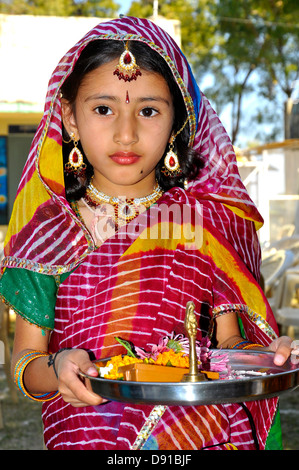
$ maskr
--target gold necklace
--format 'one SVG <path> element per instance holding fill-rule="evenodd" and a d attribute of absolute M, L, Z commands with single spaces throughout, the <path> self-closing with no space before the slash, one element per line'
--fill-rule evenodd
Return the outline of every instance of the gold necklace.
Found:
<path fill-rule="evenodd" d="M 114 208 L 114 215 L 115 221 L 120 221 L 126 223 L 134 219 L 139 214 L 140 210 L 139 208 L 148 208 L 158 200 L 164 192 L 157 182 L 152 193 L 147 196 L 125 199 L 127 198 L 120 198 L 107 195 L 101 191 L 97 190 L 91 181 L 87 187 L 84 199 L 89 206 L 96 207 L 102 204 L 111 204 Z M 122 225 L 118 222 L 117 225 Z"/>

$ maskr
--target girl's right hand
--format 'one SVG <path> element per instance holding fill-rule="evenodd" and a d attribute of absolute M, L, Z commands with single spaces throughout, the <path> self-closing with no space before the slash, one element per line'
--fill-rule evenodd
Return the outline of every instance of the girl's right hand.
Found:
<path fill-rule="evenodd" d="M 55 360 L 55 366 L 58 377 L 58 389 L 64 401 L 75 407 L 96 406 L 106 402 L 107 401 L 92 391 L 90 383 L 88 380 L 84 380 L 80 377 L 79 372 L 80 371 L 90 376 L 97 377 L 98 373 L 97 369 L 91 361 L 87 352 L 81 349 L 70 349 L 59 353 Z"/>

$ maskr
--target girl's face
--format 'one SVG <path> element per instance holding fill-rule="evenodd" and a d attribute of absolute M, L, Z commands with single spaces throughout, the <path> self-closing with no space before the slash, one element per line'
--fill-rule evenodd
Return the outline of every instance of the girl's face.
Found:
<path fill-rule="evenodd" d="M 85 154 L 94 169 L 94 185 L 100 190 L 112 196 L 140 197 L 148 194 L 152 191 L 155 184 L 155 168 L 164 153 L 170 138 L 174 119 L 174 109 L 171 95 L 167 83 L 161 75 L 155 73 L 142 70 L 142 76 L 138 77 L 136 81 L 126 82 L 113 75 L 116 65 L 115 60 L 99 67 L 86 75 L 79 88 L 74 107 L 65 102 L 63 106 L 63 119 L 65 127 L 69 134 L 73 132 L 77 140 L 80 140 Z"/>

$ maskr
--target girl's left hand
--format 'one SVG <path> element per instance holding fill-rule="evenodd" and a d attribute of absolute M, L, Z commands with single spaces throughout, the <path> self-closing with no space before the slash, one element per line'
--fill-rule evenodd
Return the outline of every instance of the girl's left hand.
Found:
<path fill-rule="evenodd" d="M 296 344 L 290 337 L 286 336 L 281 336 L 273 341 L 268 347 L 264 348 L 264 350 L 269 351 L 271 351 L 275 353 L 274 358 L 274 363 L 279 366 L 283 365 L 290 356 L 292 351 L 292 350 L 296 349 L 295 350 L 299 349 L 299 343 Z"/>

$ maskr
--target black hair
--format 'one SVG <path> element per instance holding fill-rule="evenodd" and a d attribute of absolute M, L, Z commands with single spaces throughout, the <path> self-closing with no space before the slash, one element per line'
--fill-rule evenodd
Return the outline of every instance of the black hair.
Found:
<path fill-rule="evenodd" d="M 62 96 L 72 105 L 74 105 L 79 87 L 85 75 L 102 65 L 118 58 L 124 50 L 124 42 L 117 40 L 94 40 L 85 47 L 76 63 L 72 72 L 61 87 Z M 158 73 L 166 80 L 173 98 L 174 110 L 175 113 L 173 130 L 174 134 L 182 127 L 187 118 L 187 110 L 180 90 L 175 80 L 171 70 L 162 56 L 145 44 L 139 41 L 130 41 L 129 48 L 132 53 L 135 57 L 138 65 L 141 69 Z M 189 135 L 189 124 L 187 123 L 183 130 L 179 133 L 175 140 L 175 148 L 182 171 L 180 175 L 171 177 L 164 175 L 161 170 L 164 164 L 164 158 L 168 148 L 165 149 L 165 152 L 156 168 L 156 179 L 164 191 L 176 186 L 183 187 L 185 179 L 191 180 L 195 178 L 202 167 L 203 163 L 198 153 L 193 149 L 188 147 Z M 65 172 L 65 177 L 66 195 L 68 200 L 77 200 L 84 196 L 88 184 L 93 174 L 93 169 L 85 156 L 79 141 L 78 148 L 82 151 L 87 168 L 85 176 L 76 177 L 74 174 Z M 63 151 L 64 165 L 68 160 L 68 156 L 73 146 L 72 142 L 68 144 L 63 143 Z M 66 134 L 64 140 L 68 140 Z"/>

